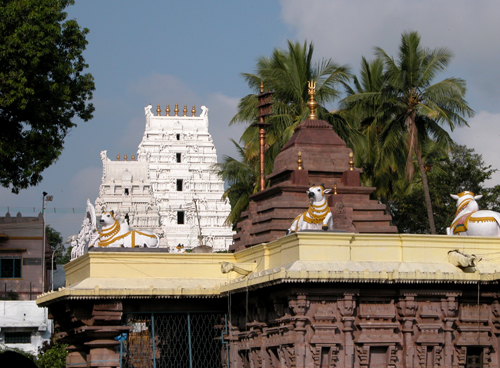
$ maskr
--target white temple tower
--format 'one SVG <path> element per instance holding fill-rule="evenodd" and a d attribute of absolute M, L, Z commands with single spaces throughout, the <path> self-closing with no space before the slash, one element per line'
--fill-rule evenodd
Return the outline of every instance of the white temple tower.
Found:
<path fill-rule="evenodd" d="M 95 203 L 96 214 L 100 215 L 104 211 L 113 211 L 124 219 L 128 219 L 130 225 L 137 230 L 148 230 L 157 233 L 161 237 L 160 247 L 169 247 L 171 251 L 177 251 L 179 245 L 187 249 L 200 245 L 199 235 L 201 230 L 201 244 L 213 247 L 214 251 L 227 250 L 232 241 L 233 233 L 230 226 L 223 225 L 230 211 L 229 202 L 221 200 L 224 190 L 224 183 L 214 171 L 213 166 L 217 161 L 216 150 L 211 136 L 208 130 L 208 109 L 202 105 L 202 115 L 196 116 L 195 106 L 191 111 L 191 116 L 187 116 L 187 109 L 184 105 L 183 116 L 178 116 L 178 108 L 176 103 L 174 116 L 170 116 L 170 110 L 167 105 L 167 116 L 160 116 L 160 106 L 155 117 L 151 111 L 151 105 L 145 108 L 146 124 L 144 135 L 137 152 L 137 162 L 134 154 L 129 162 L 127 157 L 113 161 L 108 158 L 106 151 L 101 152 L 103 172 L 99 195 Z"/>

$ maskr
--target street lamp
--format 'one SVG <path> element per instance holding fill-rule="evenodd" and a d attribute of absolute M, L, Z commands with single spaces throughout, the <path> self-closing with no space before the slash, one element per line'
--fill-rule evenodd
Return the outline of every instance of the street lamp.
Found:
<path fill-rule="evenodd" d="M 45 222 L 46 208 L 46 201 L 50 201 L 54 200 L 52 195 L 47 195 L 48 193 L 44 191 L 43 194 L 43 205 L 42 210 L 43 216 L 43 234 L 42 255 L 42 293 L 44 293 L 45 289 L 45 262 L 46 230 Z"/>

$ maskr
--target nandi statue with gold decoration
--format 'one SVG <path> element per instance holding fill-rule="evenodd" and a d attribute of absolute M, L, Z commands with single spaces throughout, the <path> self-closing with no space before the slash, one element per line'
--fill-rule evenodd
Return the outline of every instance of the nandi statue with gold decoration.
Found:
<path fill-rule="evenodd" d="M 93 247 L 98 239 L 97 246 L 102 247 L 122 247 L 129 248 L 136 247 L 155 248 L 159 246 L 159 240 L 158 236 L 150 232 L 143 231 L 131 230 L 126 222 L 120 223 L 114 216 L 114 212 L 102 212 L 100 223 L 102 224 L 102 229 L 99 233 L 99 237 L 91 245 Z"/>
<path fill-rule="evenodd" d="M 298 231 L 311 230 L 333 230 L 333 221 L 332 214 L 325 197 L 325 194 L 329 193 L 332 189 L 325 189 L 323 184 L 317 186 L 313 185 L 307 192 L 310 203 L 308 210 L 296 217 L 292 223 L 291 227 L 287 230 L 287 234 Z"/>
<path fill-rule="evenodd" d="M 480 210 L 476 200 L 482 199 L 482 195 L 476 195 L 469 191 L 465 191 L 456 195 L 451 194 L 452 198 L 457 200 L 457 210 L 451 226 L 447 228 L 447 235 L 489 236 L 500 236 L 500 213 L 489 210 Z"/>

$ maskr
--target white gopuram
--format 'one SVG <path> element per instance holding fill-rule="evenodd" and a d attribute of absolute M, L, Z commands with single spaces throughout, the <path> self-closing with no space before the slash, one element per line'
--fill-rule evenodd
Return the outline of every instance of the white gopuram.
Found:
<path fill-rule="evenodd" d="M 151 105 L 145 107 L 146 126 L 143 138 L 138 148 L 137 156 L 132 155 L 131 160 L 125 155 L 121 160 L 119 154 L 115 162 L 107 157 L 107 151 L 100 152 L 103 165 L 102 183 L 95 204 L 96 216 L 105 211 L 113 211 L 122 221 L 128 221 L 130 227 L 140 231 L 150 231 L 160 236 L 160 248 L 169 247 L 171 252 L 193 248 L 199 245 L 211 246 L 215 252 L 227 250 L 232 241 L 233 232 L 230 226 L 223 225 L 230 211 L 229 202 L 221 200 L 224 190 L 224 183 L 214 171 L 213 166 L 217 161 L 216 150 L 211 136 L 208 130 L 208 109 L 203 105 L 201 115 L 196 116 L 195 106 L 191 111 L 191 116 L 187 116 L 186 105 L 180 116 L 177 103 L 174 116 L 170 116 L 170 110 L 167 105 L 167 116 L 160 116 L 160 106 L 155 117 L 151 110 Z"/>

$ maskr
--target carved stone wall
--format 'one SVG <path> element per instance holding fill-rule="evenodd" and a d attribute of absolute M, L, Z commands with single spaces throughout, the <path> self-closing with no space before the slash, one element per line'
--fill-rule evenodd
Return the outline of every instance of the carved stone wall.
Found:
<path fill-rule="evenodd" d="M 246 297 L 239 300 L 233 296 L 230 336 L 231 367 L 246 367 L 267 368 L 276 367 L 397 368 L 468 368 L 467 361 L 479 361 L 481 367 L 498 368 L 500 356 L 498 352 L 499 318 L 499 292 L 488 290 L 479 293 L 480 305 L 473 290 L 461 289 L 419 289 L 385 288 L 379 285 L 369 288 L 363 285 L 358 288 L 327 288 L 310 285 L 306 288 L 278 288 L 250 293 L 247 302 Z"/>

